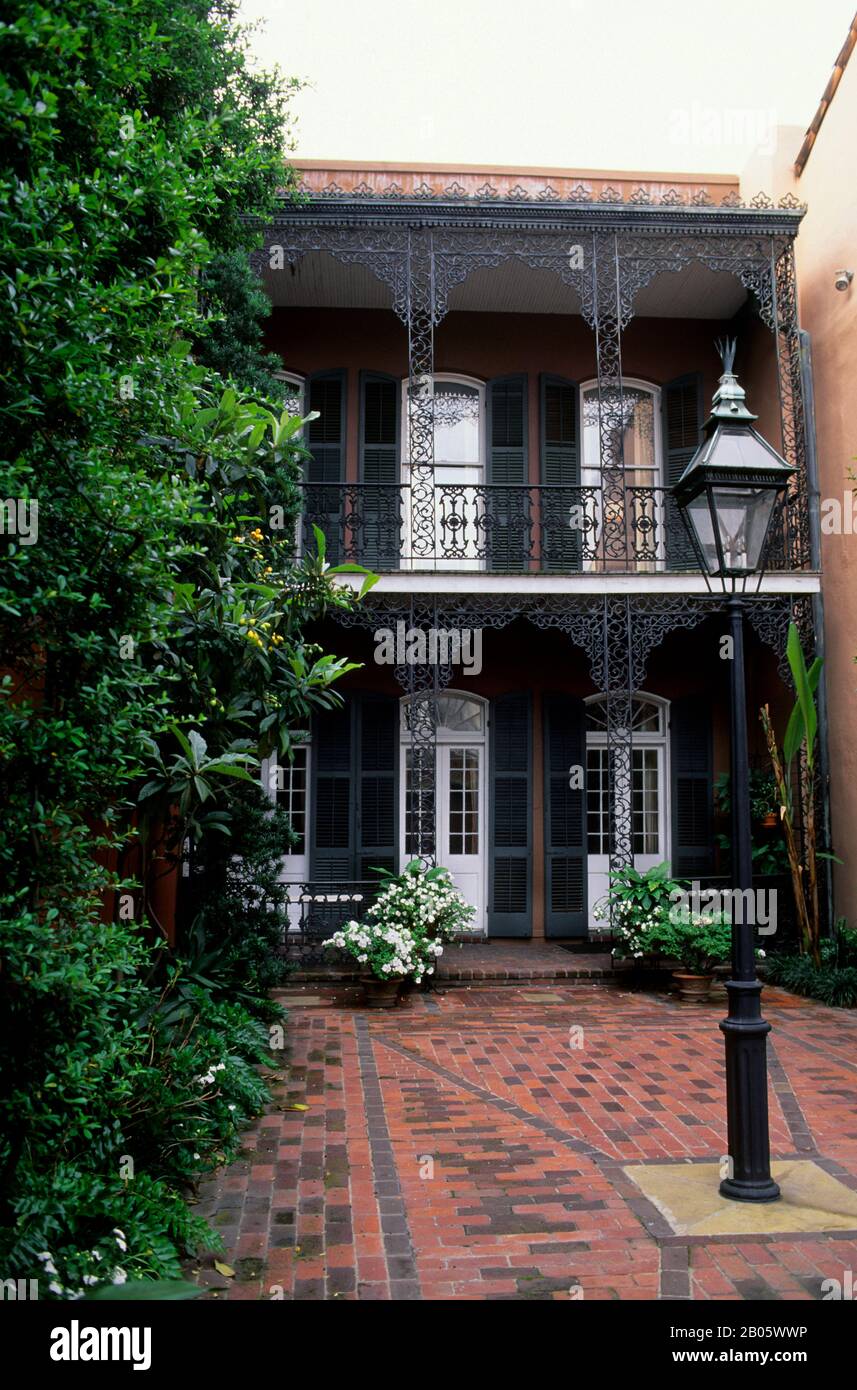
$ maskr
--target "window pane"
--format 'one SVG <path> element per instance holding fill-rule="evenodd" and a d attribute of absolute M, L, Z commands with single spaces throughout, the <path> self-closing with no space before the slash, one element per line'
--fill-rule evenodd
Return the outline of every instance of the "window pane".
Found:
<path fill-rule="evenodd" d="M 658 755 L 656 749 L 633 749 L 632 766 L 632 815 L 633 853 L 652 855 L 659 853 L 659 810 Z"/>
<path fill-rule="evenodd" d="M 293 855 L 304 855 L 306 848 L 306 802 L 307 780 L 307 747 L 299 747 L 294 750 L 294 760 L 290 763 L 279 765 L 277 780 L 277 804 L 288 815 L 293 830 L 298 837 L 288 852 Z"/>
<path fill-rule="evenodd" d="M 607 772 L 608 766 L 608 750 L 604 748 L 588 748 L 587 753 L 587 849 L 589 854 L 604 855 L 609 854 L 609 793 Z"/>
<path fill-rule="evenodd" d="M 474 387 L 460 383 L 440 381 L 434 384 L 435 448 L 435 463 L 479 464 L 479 391 Z"/>
<path fill-rule="evenodd" d="M 449 820 L 448 851 L 450 855 L 479 854 L 479 755 L 477 749 L 454 747 L 449 749 L 449 771 L 448 814 Z"/>

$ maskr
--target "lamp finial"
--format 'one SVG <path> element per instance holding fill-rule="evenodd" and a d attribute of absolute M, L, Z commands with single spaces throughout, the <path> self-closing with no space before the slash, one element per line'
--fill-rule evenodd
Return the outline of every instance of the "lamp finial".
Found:
<path fill-rule="evenodd" d="M 718 339 L 715 345 L 721 360 L 724 374 L 732 374 L 733 372 L 737 346 L 737 338 L 732 338 Z"/>
<path fill-rule="evenodd" d="M 757 418 L 746 406 L 745 393 L 734 372 L 734 364 L 737 347 L 737 337 L 727 337 L 716 341 L 716 347 L 722 363 L 722 372 L 713 400 L 711 413 L 705 427 L 708 432 L 719 421 L 726 420 L 750 422 Z"/>

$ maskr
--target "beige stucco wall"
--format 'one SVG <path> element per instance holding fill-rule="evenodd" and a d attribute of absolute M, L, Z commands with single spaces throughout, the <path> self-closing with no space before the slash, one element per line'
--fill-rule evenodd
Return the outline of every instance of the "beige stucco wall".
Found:
<path fill-rule="evenodd" d="M 857 270 L 857 56 L 853 57 L 845 70 L 800 178 L 794 176 L 793 163 L 801 145 L 803 132 L 782 131 L 778 154 L 765 168 L 759 162 L 747 171 L 741 185 L 745 196 L 763 186 L 776 197 L 791 189 L 808 207 L 796 242 L 801 326 L 811 333 L 820 493 L 822 499 L 838 499 L 844 512 L 853 504 L 849 471 L 857 468 L 857 280 L 845 292 L 836 291 L 833 281 L 839 268 Z M 857 527 L 854 534 L 822 534 L 823 589 L 825 612 L 826 671 L 830 724 L 831 802 L 834 848 L 844 863 L 834 871 L 836 910 L 857 925 L 857 607 Z"/>

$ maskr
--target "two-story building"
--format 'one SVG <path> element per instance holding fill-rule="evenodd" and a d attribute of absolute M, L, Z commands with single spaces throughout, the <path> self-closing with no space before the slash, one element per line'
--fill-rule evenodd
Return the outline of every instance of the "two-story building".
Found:
<path fill-rule="evenodd" d="M 331 561 L 363 564 L 382 576 L 356 612 L 321 635 L 327 649 L 363 663 L 342 685 L 345 708 L 317 719 L 279 791 L 301 836 L 283 870 L 304 903 L 294 920 L 327 931 L 369 899 L 377 865 L 393 869 L 417 854 L 447 866 L 473 906 L 479 935 L 585 940 L 595 932 L 611 866 L 669 864 L 691 880 L 723 872 L 714 784 L 729 765 L 729 671 L 723 594 L 707 589 L 670 492 L 697 447 L 721 371 L 715 340 L 738 338 L 736 369 L 760 431 L 796 470 L 760 589 L 747 600 L 748 713 L 753 761 L 765 763 L 758 708 L 768 702 L 781 731 L 790 703 L 784 640 L 792 617 L 810 650 L 819 574 L 809 521 L 806 378 L 802 376 L 793 255 L 802 212 L 794 199 L 741 201 L 735 180 L 721 177 L 303 164 L 304 202 L 285 201 L 257 259 L 272 306 L 267 342 L 281 357 L 287 390 L 317 416 L 307 427 L 302 544 L 320 527 Z"/>

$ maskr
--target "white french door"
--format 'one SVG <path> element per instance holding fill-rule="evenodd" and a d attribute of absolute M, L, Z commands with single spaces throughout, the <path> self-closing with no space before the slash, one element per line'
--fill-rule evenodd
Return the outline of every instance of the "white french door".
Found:
<path fill-rule="evenodd" d="M 448 868 L 459 891 L 476 910 L 474 930 L 485 931 L 485 885 L 484 746 L 472 744 L 443 744 L 438 747 L 437 815 L 438 861 Z"/>
<path fill-rule="evenodd" d="M 668 859 L 668 794 L 666 784 L 666 747 L 664 743 L 646 743 L 635 738 L 632 747 L 631 835 L 634 867 L 641 872 Z M 605 926 L 594 917 L 597 906 L 606 897 L 609 886 L 609 835 L 610 755 L 606 743 L 589 741 L 587 748 L 587 823 L 589 927 Z"/>
<path fill-rule="evenodd" d="M 484 494 L 485 468 L 485 385 L 474 379 L 438 374 L 432 379 L 421 382 L 418 389 L 429 392 L 433 400 L 434 430 L 433 457 L 434 554 L 421 558 L 415 557 L 412 513 L 413 491 L 409 493 L 411 505 L 407 507 L 403 532 L 403 551 L 413 569 L 460 571 L 485 568 Z M 409 381 L 402 384 L 402 445 L 403 485 L 412 484 L 409 457 Z"/>
<path fill-rule="evenodd" d="M 450 871 L 454 885 L 475 909 L 472 930 L 483 934 L 486 928 L 486 765 L 484 744 L 445 742 L 437 745 L 435 789 L 435 827 L 437 863 Z M 401 822 L 403 829 L 401 856 L 403 866 L 413 855 L 408 809 L 411 778 L 411 749 L 403 745 L 404 774 L 402 780 L 403 800 Z"/>

